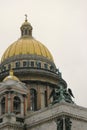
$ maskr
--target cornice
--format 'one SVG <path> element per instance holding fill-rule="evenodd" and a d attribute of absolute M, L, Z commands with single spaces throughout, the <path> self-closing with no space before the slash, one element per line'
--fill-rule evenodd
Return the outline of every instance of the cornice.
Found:
<path fill-rule="evenodd" d="M 61 116 L 68 116 L 73 119 L 76 120 L 80 120 L 86 122 L 87 122 L 87 108 L 85 108 L 78 106 L 75 104 L 71 104 L 63 102 L 62 103 L 56 104 L 52 106 L 51 104 L 48 108 L 46 108 L 37 112 L 29 113 L 30 115 L 26 117 L 25 121 L 29 128 L 30 127 L 31 127 L 35 125 L 42 124 L 45 122 L 53 120 L 55 120 Z"/>
<path fill-rule="evenodd" d="M 5 123 L 0 124 L 0 129 L 5 128 L 3 127 L 7 128 L 5 127 L 10 128 L 23 128 L 23 125 L 21 124 L 14 123 L 16 124 L 7 122 Z"/>

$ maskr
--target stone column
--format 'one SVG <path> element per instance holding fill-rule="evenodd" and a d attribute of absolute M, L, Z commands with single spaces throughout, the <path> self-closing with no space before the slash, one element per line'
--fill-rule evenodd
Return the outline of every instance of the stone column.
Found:
<path fill-rule="evenodd" d="M 24 100 L 22 100 L 21 103 L 21 115 L 25 116 L 24 115 Z"/>
<path fill-rule="evenodd" d="M 24 115 L 26 115 L 27 105 L 26 99 L 26 95 L 23 95 L 24 99 Z"/>
<path fill-rule="evenodd" d="M 6 93 L 5 102 L 5 113 L 8 113 L 8 93 Z"/>
<path fill-rule="evenodd" d="M 14 96 L 13 92 L 11 92 L 11 112 L 12 114 L 14 110 L 13 108 L 14 98 L 13 100 Z"/>
<path fill-rule="evenodd" d="M 50 94 L 50 90 L 49 86 L 46 87 L 47 91 L 47 105 L 49 105 L 51 101 L 49 98 Z"/>
<path fill-rule="evenodd" d="M 46 100 L 45 95 L 46 95 L 46 91 L 44 91 L 43 87 L 39 88 L 42 90 L 40 90 L 41 102 L 41 108 L 44 108 L 46 104 Z"/>
<path fill-rule="evenodd" d="M 8 96 L 8 113 L 12 112 L 11 111 L 11 93 L 9 91 Z"/>
<path fill-rule="evenodd" d="M 27 96 L 27 109 L 30 110 L 30 89 L 29 92 Z"/>
<path fill-rule="evenodd" d="M 65 118 L 63 116 L 63 130 L 65 130 Z"/>
<path fill-rule="evenodd" d="M 37 86 L 37 109 L 39 110 L 41 107 L 41 95 L 40 90 L 40 86 Z"/>

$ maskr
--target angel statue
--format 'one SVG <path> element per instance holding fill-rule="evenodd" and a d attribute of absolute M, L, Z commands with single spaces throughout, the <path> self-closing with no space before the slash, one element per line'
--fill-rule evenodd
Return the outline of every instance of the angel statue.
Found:
<path fill-rule="evenodd" d="M 52 96 L 53 97 L 53 101 L 52 104 L 58 103 L 64 101 L 70 103 L 74 103 L 72 100 L 72 96 L 74 99 L 74 96 L 71 89 L 69 87 L 67 91 L 67 87 L 64 87 L 61 83 L 60 85 L 59 83 L 58 88 L 53 88 L 53 89 L 49 97 L 49 100 Z"/>

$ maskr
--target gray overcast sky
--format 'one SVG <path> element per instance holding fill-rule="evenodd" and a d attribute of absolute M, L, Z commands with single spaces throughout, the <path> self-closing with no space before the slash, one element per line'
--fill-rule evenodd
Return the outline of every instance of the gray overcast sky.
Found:
<path fill-rule="evenodd" d="M 42 42 L 51 52 L 54 58 L 55 63 L 62 73 L 63 78 L 65 79 L 67 83 L 69 88 L 71 88 L 75 97 L 74 101 L 75 100 L 76 104 L 86 107 L 87 107 L 87 100 L 86 102 L 87 96 L 87 45 L 87 0 L 6 0 L 0 0 L 0 30 L 0 57 L 1 57 L 7 47 L 12 43 L 17 40 L 20 36 L 20 27 L 21 25 L 24 21 L 24 14 L 27 14 L 29 22 L 32 24 L 33 28 L 33 36 L 38 40 Z"/>

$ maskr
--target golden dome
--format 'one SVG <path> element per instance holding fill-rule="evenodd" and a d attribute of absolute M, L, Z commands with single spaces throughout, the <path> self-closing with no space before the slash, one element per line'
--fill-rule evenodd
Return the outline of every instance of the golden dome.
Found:
<path fill-rule="evenodd" d="M 41 43 L 33 38 L 22 38 L 20 39 L 12 44 L 12 45 L 9 46 L 3 55 L 1 59 L 1 63 L 2 62 L 10 57 L 16 56 L 17 55 L 28 54 L 32 54 L 42 56 L 47 58 L 52 61 L 53 61 L 53 58 L 51 54 L 47 48 Z"/>
<path fill-rule="evenodd" d="M 13 70 L 10 70 L 9 75 L 5 77 L 3 81 L 6 81 L 10 79 L 12 80 L 19 81 L 19 80 L 15 75 L 14 77 Z"/>
<path fill-rule="evenodd" d="M 31 24 L 27 21 L 27 18 L 24 23 L 22 25 L 20 29 L 21 29 L 21 38 L 19 39 L 15 42 L 9 46 L 3 55 L 1 59 L 1 63 L 2 62 L 7 59 L 14 56 L 25 54 L 30 54 L 44 57 L 52 61 L 53 63 L 53 58 L 51 54 L 47 48 L 40 42 L 36 40 L 32 37 L 32 28 Z"/>

